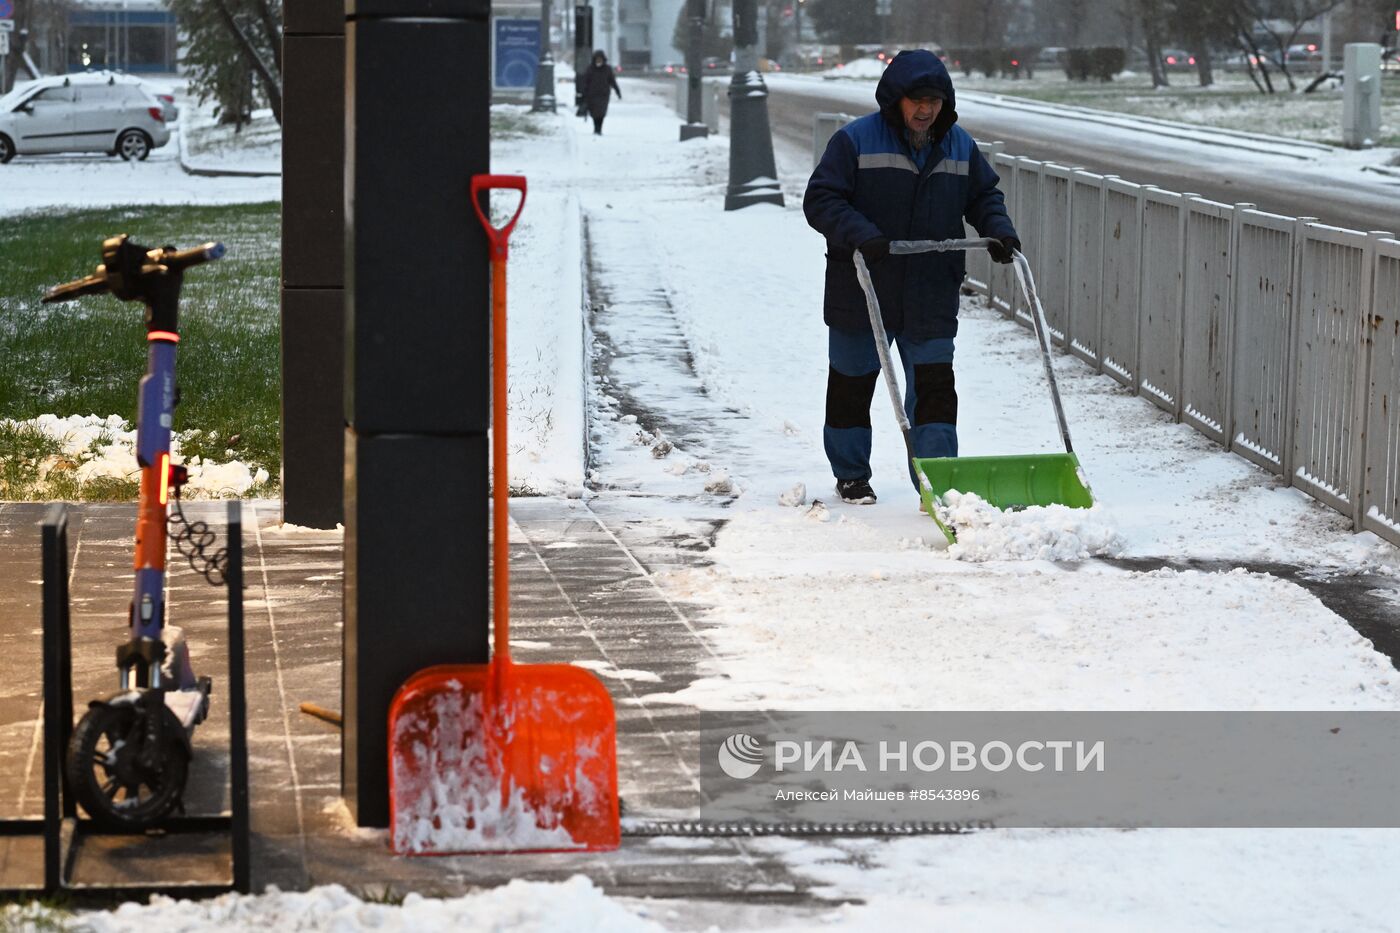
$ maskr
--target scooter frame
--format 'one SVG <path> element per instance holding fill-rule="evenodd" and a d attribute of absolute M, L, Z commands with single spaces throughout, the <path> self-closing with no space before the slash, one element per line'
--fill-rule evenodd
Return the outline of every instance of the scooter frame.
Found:
<path fill-rule="evenodd" d="M 138 247 L 124 235 L 104 240 L 103 261 L 94 275 L 53 288 L 43 299 L 48 304 L 109 292 L 124 301 L 138 300 L 146 305 L 147 369 L 139 387 L 136 452 L 140 475 L 134 558 L 134 591 L 128 617 L 129 640 L 117 649 L 119 692 L 104 700 L 94 700 L 76 732 L 69 753 L 69 780 L 83 805 L 96 820 L 131 827 L 154 826 L 181 805 L 193 730 L 208 714 L 211 680 L 195 676 L 181 630 L 166 624 L 166 560 L 171 489 L 177 496 L 188 475 L 184 468 L 170 464 L 174 409 L 178 401 L 176 358 L 179 341 L 179 303 L 184 271 L 191 266 L 219 259 L 225 251 L 221 243 L 210 243 L 188 250 Z M 89 717 L 134 707 L 141 734 L 134 764 L 120 756 L 133 756 L 108 737 L 110 748 L 97 760 L 97 735 L 83 744 Z M 106 811 L 82 775 L 96 765 L 106 769 Z M 139 797 L 142 786 L 160 790 L 143 811 Z M 172 731 L 185 760 L 169 761 Z M 220 555 L 203 558 L 217 572 Z M 114 796 L 125 788 L 128 800 L 118 803 Z M 93 754 L 93 761 L 79 761 L 84 754 Z M 203 547 L 197 543 L 195 555 L 203 557 Z M 183 522 L 187 538 L 192 528 Z"/>

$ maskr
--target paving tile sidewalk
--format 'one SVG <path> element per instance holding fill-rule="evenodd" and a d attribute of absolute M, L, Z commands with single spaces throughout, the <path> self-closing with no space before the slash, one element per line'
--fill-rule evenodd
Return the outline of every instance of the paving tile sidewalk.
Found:
<path fill-rule="evenodd" d="M 822 906 L 775 861 L 742 838 L 625 838 L 621 851 L 607 854 L 409 859 L 389 855 L 384 832 L 352 828 L 339 796 L 339 734 L 337 728 L 299 712 L 304 700 L 337 710 L 340 705 L 341 534 L 279 529 L 276 502 L 245 503 L 245 598 L 255 887 L 299 888 L 326 882 L 446 894 L 516 878 L 562 879 L 582 871 L 614 894 Z M 711 658 L 684 607 L 671 602 L 651 580 L 651 572 L 699 560 L 693 549 L 648 531 L 623 498 L 594 500 L 532 499 L 513 501 L 512 604 L 518 661 L 583 663 L 599 672 L 618 704 L 620 788 L 628 826 L 696 816 L 701 800 L 697 776 L 699 752 L 692 708 L 649 701 L 646 695 L 680 690 Z M 48 505 L 0 503 L 0 773 L 0 817 L 38 814 L 43 799 L 39 754 L 39 524 Z M 128 543 L 133 518 L 131 505 L 70 505 L 75 704 L 115 689 L 111 650 L 122 636 L 131 580 Z M 221 594 L 185 565 L 171 562 L 171 616 L 184 624 L 200 668 L 215 678 L 214 712 L 197 736 L 198 762 L 188 794 L 191 814 L 226 809 L 227 722 L 224 704 L 224 605 Z M 155 882 L 161 871 L 191 872 L 200 880 L 217 880 L 226 852 L 218 841 L 175 845 L 161 839 L 162 849 L 119 847 L 83 852 L 79 877 L 94 882 L 136 869 Z M 31 882 L 37 850 L 0 840 L 0 885 Z M 224 533 L 224 503 L 201 503 L 186 510 Z"/>

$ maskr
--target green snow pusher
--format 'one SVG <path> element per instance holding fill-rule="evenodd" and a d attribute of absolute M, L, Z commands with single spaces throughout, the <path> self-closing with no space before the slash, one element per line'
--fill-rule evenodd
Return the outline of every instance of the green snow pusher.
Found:
<path fill-rule="evenodd" d="M 914 455 L 910 425 L 903 405 L 878 302 L 864 258 L 857 249 L 854 255 L 857 276 L 864 291 L 881 366 L 918 484 L 922 509 L 933 518 L 950 543 L 956 541 L 956 531 L 942 514 L 947 492 L 973 493 L 997 509 L 1013 511 L 1033 506 L 1062 505 L 1073 508 L 1090 508 L 1094 502 L 1083 471 L 1073 450 L 1051 360 L 1047 325 L 1028 262 L 1020 251 L 1013 253 L 1014 268 L 1032 316 L 1065 452 L 998 456 L 943 458 L 919 458 Z M 940 241 L 892 241 L 890 254 L 906 254 L 987 248 L 989 239 L 959 239 Z"/>

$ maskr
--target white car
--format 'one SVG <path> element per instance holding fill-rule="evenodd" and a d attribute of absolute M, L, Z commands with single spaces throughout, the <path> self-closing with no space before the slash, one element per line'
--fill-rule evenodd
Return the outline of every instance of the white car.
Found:
<path fill-rule="evenodd" d="M 174 108 L 147 91 L 136 78 L 108 73 L 87 73 L 42 78 L 18 87 L 0 99 L 0 164 L 8 163 L 15 155 L 76 152 L 99 152 L 120 156 L 125 160 L 145 160 L 153 149 L 163 146 L 171 139 L 166 119 L 173 118 Z"/>

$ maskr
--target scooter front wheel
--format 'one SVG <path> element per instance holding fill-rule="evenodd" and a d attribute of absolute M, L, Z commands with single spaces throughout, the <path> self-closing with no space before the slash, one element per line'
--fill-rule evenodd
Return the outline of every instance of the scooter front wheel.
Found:
<path fill-rule="evenodd" d="M 188 755 L 179 738 L 180 722 L 161 704 L 156 714 L 164 717 L 158 747 L 147 749 L 149 740 L 143 717 L 147 714 L 135 706 L 93 705 L 80 721 L 70 739 L 66 763 L 67 779 L 77 801 L 95 822 L 105 828 L 120 830 L 147 830 L 160 822 L 180 804 L 188 772 Z"/>

